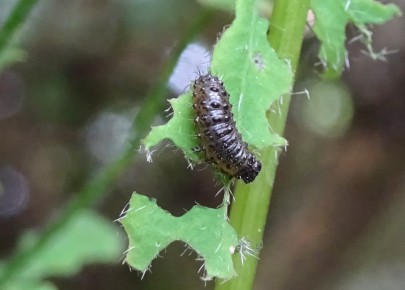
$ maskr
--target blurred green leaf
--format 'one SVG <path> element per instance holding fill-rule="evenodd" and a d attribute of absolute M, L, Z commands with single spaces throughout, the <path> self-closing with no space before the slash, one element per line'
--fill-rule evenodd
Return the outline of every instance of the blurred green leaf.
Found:
<path fill-rule="evenodd" d="M 126 261 L 129 265 L 142 272 L 148 270 L 150 263 L 159 253 L 163 249 L 176 240 L 180 240 L 185 242 L 197 252 L 199 256 L 203 257 L 206 271 L 206 278 L 217 277 L 228 279 L 235 275 L 231 256 L 238 242 L 236 234 L 227 221 L 226 212 L 224 208 L 213 209 L 200 206 L 195 206 L 189 211 L 181 217 L 175 217 L 157 206 L 156 201 L 145 196 L 134 193 L 132 196 L 129 207 L 124 217 L 120 221 L 123 225 L 129 237 L 129 247 L 127 253 Z"/>
<path fill-rule="evenodd" d="M 397 6 L 392 4 L 385 5 L 373 0 L 311 0 L 311 7 L 315 14 L 316 19 L 314 31 L 321 43 L 319 57 L 325 68 L 324 75 L 327 78 L 335 78 L 339 77 L 343 70 L 346 57 L 345 42 L 346 38 L 345 31 L 347 23 L 351 23 L 363 30 L 366 24 L 382 24 L 396 16 L 400 16 L 401 12 Z"/>
<path fill-rule="evenodd" d="M 38 283 L 37 281 L 14 281 L 14 282 L 4 286 L 5 287 L 1 289 L 4 290 L 57 290 L 58 288 L 54 285 L 52 283 L 46 282 L 42 282 Z"/>
<path fill-rule="evenodd" d="M 17 62 L 21 62 L 26 60 L 27 56 L 26 52 L 23 50 L 17 48 L 13 48 L 9 48 L 4 50 L 0 55 L 0 71 L 4 70 L 7 66 L 11 65 Z"/>
<path fill-rule="evenodd" d="M 118 230 L 111 222 L 91 211 L 84 211 L 79 214 L 74 216 L 62 230 L 54 235 L 43 250 L 35 252 L 33 257 L 20 273 L 16 285 L 21 282 L 27 280 L 39 280 L 42 278 L 50 276 L 62 276 L 71 275 L 77 273 L 84 265 L 94 263 L 112 263 L 118 261 L 122 252 L 122 241 L 119 235 L 117 234 Z M 29 249 L 35 242 L 38 238 L 39 234 L 35 232 L 27 232 L 21 239 L 18 250 L 22 250 Z"/>

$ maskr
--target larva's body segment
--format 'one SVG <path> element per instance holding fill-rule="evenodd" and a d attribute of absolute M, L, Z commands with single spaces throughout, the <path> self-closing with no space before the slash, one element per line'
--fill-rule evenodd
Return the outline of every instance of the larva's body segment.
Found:
<path fill-rule="evenodd" d="M 245 184 L 253 181 L 261 170 L 261 164 L 252 153 L 248 151 L 247 144 L 243 142 L 240 134 L 237 130 L 231 109 L 232 107 L 229 102 L 229 96 L 222 82 L 215 76 L 208 74 L 196 79 L 193 84 L 193 107 L 196 113 L 196 119 L 195 119 L 200 145 L 200 151 L 204 152 L 207 161 L 215 165 L 220 170 L 233 177 L 244 180 Z"/>

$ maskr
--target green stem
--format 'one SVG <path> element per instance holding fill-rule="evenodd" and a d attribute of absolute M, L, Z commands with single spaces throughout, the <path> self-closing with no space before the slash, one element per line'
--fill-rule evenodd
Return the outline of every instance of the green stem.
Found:
<path fill-rule="evenodd" d="M 2 26 L 0 30 L 0 56 L 7 46 L 12 40 L 14 35 L 18 30 L 19 26 L 22 25 L 32 9 L 38 0 L 20 0 L 15 6 Z"/>
<path fill-rule="evenodd" d="M 270 148 L 261 152 L 261 159 L 264 165 L 261 173 L 253 184 L 247 185 L 240 181 L 237 182 L 235 192 L 235 201 L 231 208 L 230 217 L 230 221 L 240 237 L 244 237 L 250 241 L 253 246 L 259 246 L 262 241 L 272 191 L 278 162 L 278 149 Z M 288 59 L 295 74 L 299 58 L 303 39 L 306 22 L 306 17 L 310 0 L 276 0 L 271 19 L 269 41 L 281 59 Z M 234 261 L 234 265 L 238 276 L 225 283 L 217 282 L 215 290 L 247 290 L 252 289 L 254 281 L 258 259 L 249 255 L 242 265 L 240 258 L 235 254 Z M 274 132 L 283 136 L 290 100 L 290 96 L 284 96 L 283 101 L 280 107 L 280 114 L 269 114 L 269 123 Z"/>
<path fill-rule="evenodd" d="M 149 130 L 152 122 L 157 114 L 162 111 L 167 101 L 163 96 L 166 90 L 166 86 L 169 78 L 176 64 L 181 53 L 189 42 L 203 29 L 213 13 L 207 10 L 202 10 L 190 27 L 184 34 L 183 37 L 174 49 L 156 84 L 147 95 L 141 110 L 134 120 L 132 133 L 130 139 L 130 144 L 118 159 L 106 167 L 97 175 L 80 191 L 75 195 L 53 223 L 45 230 L 35 244 L 25 251 L 16 254 L 5 266 L 0 278 L 0 290 L 8 282 L 17 276 L 21 269 L 34 258 L 36 253 L 40 251 L 46 246 L 48 241 L 63 229 L 63 228 L 72 217 L 85 207 L 90 206 L 93 202 L 102 197 L 117 179 L 132 162 L 138 151 L 141 141 L 144 136 Z"/>

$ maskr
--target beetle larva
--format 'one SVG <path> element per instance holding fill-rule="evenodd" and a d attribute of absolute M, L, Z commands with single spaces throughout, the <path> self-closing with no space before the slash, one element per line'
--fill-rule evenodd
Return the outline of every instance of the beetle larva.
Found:
<path fill-rule="evenodd" d="M 205 155 L 206 161 L 215 165 L 218 169 L 227 174 L 238 179 L 242 179 L 245 183 L 249 183 L 253 181 L 259 173 L 261 169 L 261 164 L 256 158 L 248 149 L 247 145 L 242 139 L 240 134 L 237 130 L 231 109 L 232 107 L 229 101 L 229 95 L 226 90 L 223 83 L 217 77 L 210 74 L 197 77 L 193 84 L 193 108 L 196 114 L 195 122 L 196 124 L 200 146 L 196 151 L 202 151 Z"/>

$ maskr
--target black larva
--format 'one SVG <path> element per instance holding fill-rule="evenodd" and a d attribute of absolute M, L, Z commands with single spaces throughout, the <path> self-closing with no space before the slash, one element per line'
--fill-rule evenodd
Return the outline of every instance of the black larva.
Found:
<path fill-rule="evenodd" d="M 204 152 L 206 161 L 215 165 L 218 169 L 227 174 L 238 179 L 242 179 L 245 183 L 249 183 L 253 181 L 261 170 L 261 164 L 252 153 L 248 151 L 247 144 L 243 142 L 240 134 L 237 130 L 231 109 L 232 107 L 229 102 L 229 96 L 222 82 L 215 76 L 209 74 L 198 77 L 193 84 L 193 108 L 196 113 L 195 121 L 197 129 L 200 146 L 195 150 Z"/>

